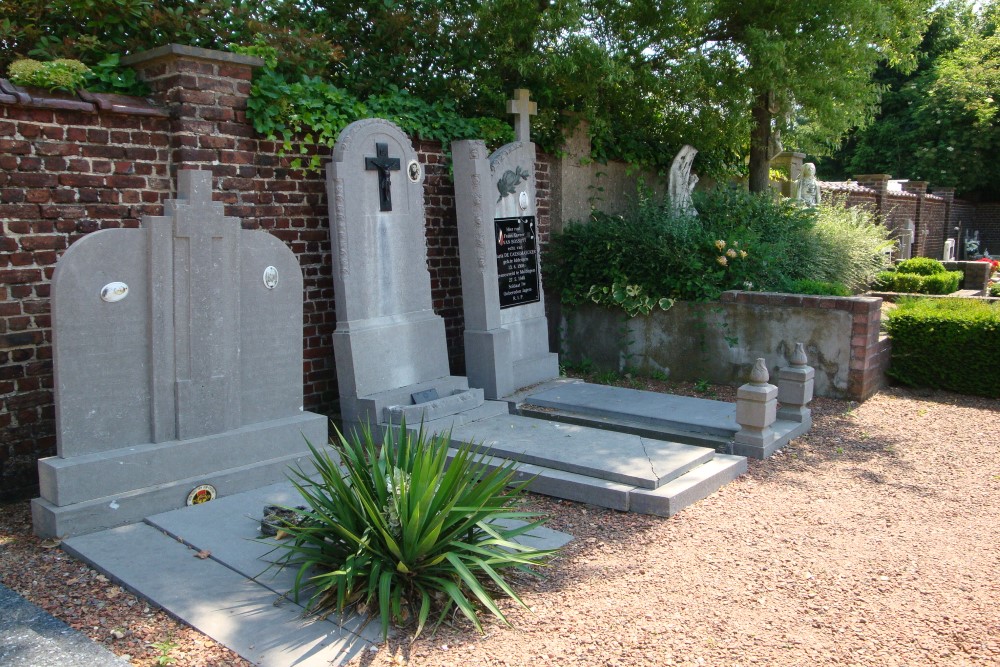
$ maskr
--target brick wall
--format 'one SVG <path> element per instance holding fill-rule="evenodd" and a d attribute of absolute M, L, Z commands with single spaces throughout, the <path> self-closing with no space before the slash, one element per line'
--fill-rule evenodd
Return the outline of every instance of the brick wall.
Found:
<path fill-rule="evenodd" d="M 49 286 L 59 254 L 83 235 L 100 229 L 138 226 L 142 215 L 162 215 L 164 200 L 171 196 L 177 169 L 211 169 L 216 199 L 225 203 L 225 214 L 241 218 L 245 229 L 265 229 L 288 244 L 299 259 L 304 277 L 304 388 L 306 409 L 331 414 L 337 397 L 332 338 L 336 325 L 325 188 L 322 174 L 290 169 L 290 159 L 279 155 L 276 143 L 259 138 L 245 119 L 245 108 L 255 59 L 186 47 L 164 47 L 129 61 L 154 88 L 153 104 L 104 96 L 67 110 L 67 102 L 47 97 L 0 95 L 0 498 L 32 494 L 37 483 L 35 459 L 55 453 Z M 440 144 L 414 141 L 426 174 L 425 192 L 428 256 L 434 308 L 445 320 L 452 373 L 464 374 L 463 321 L 454 194 L 445 155 Z M 539 235 L 548 238 L 550 157 L 538 156 Z"/>
<path fill-rule="evenodd" d="M 970 229 L 978 230 L 980 234 L 980 253 L 988 250 L 993 257 L 1000 256 L 1000 203 L 984 203 L 976 206 Z"/>
<path fill-rule="evenodd" d="M 890 176 L 886 174 L 857 175 L 857 183 L 821 183 L 824 198 L 843 198 L 849 206 L 865 206 L 880 216 L 885 224 L 898 239 L 900 232 L 912 223 L 914 230 L 914 236 L 911 255 L 942 259 L 945 238 L 956 236 L 953 227 L 961 223 L 971 206 L 965 202 L 954 200 L 954 189 L 946 189 L 941 193 L 928 193 L 926 182 L 910 181 L 904 182 L 902 191 L 888 190 Z"/>
<path fill-rule="evenodd" d="M 845 396 L 852 399 L 862 401 L 875 394 L 885 383 L 885 371 L 889 365 L 891 353 L 891 342 L 880 333 L 882 299 L 873 297 L 848 297 L 808 296 L 787 294 L 728 291 L 721 295 L 721 303 L 744 304 L 777 309 L 811 309 L 843 311 L 851 315 L 850 353 Z"/>

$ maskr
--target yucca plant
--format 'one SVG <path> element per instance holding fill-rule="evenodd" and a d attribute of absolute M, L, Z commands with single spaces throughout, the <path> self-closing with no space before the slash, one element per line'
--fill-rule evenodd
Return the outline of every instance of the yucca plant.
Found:
<path fill-rule="evenodd" d="M 379 615 L 384 639 L 391 625 L 416 624 L 414 638 L 420 634 L 433 609 L 438 625 L 455 606 L 482 632 L 478 612 L 484 609 L 510 625 L 493 598 L 502 593 L 525 606 L 503 575 L 505 570 L 516 569 L 536 574 L 530 567 L 545 563 L 553 552 L 519 544 L 515 539 L 545 522 L 538 514 L 515 509 L 525 484 L 512 484 L 516 472 L 512 463 L 492 469 L 465 444 L 448 462 L 449 434 L 427 436 L 422 428 L 416 434 L 402 425 L 397 431 L 389 428 L 380 447 L 367 428 L 349 438 L 337 431 L 333 444 L 337 455 L 309 444 L 316 473 L 294 470 L 293 481 L 309 508 L 296 510 L 303 519 L 282 526 L 288 537 L 281 542 L 279 564 L 299 567 L 291 594 L 296 598 L 309 589 L 308 611 L 320 615 L 342 612 L 356 605 Z"/>

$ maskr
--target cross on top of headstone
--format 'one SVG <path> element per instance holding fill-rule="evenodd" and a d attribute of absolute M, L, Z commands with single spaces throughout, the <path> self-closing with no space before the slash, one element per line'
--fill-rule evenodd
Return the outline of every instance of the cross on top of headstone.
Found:
<path fill-rule="evenodd" d="M 530 116 L 537 115 L 537 103 L 529 100 L 530 94 L 527 89 L 515 89 L 513 99 L 507 101 L 507 112 L 516 115 L 515 128 L 515 132 L 516 140 L 522 142 L 530 142 Z"/>
<path fill-rule="evenodd" d="M 388 144 L 379 142 L 376 145 L 376 157 L 365 157 L 365 170 L 378 170 L 380 211 L 392 211 L 391 194 L 391 170 L 400 170 L 400 160 L 396 158 L 388 158 Z"/>

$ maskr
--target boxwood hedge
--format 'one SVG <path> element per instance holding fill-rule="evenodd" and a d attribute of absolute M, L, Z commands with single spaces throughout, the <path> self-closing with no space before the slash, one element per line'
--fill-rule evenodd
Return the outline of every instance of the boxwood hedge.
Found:
<path fill-rule="evenodd" d="M 1000 304 L 968 299 L 903 299 L 889 315 L 886 327 L 892 342 L 892 359 L 887 374 L 905 384 L 944 389 L 966 394 L 1000 397 Z"/>

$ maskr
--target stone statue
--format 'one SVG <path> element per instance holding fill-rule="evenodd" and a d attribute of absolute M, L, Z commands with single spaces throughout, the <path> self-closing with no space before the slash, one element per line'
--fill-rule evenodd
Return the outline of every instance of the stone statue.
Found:
<path fill-rule="evenodd" d="M 698 151 L 689 145 L 685 145 L 674 158 L 670 171 L 668 185 L 668 194 L 672 211 L 676 214 L 689 215 L 698 215 L 697 211 L 693 205 L 691 194 L 698 180 L 696 175 L 691 174 L 691 168 Z"/>
<path fill-rule="evenodd" d="M 797 182 L 797 186 L 796 199 L 809 206 L 817 206 L 820 202 L 820 191 L 816 177 L 816 168 L 814 163 L 804 163 L 802 166 L 802 173 Z"/>

